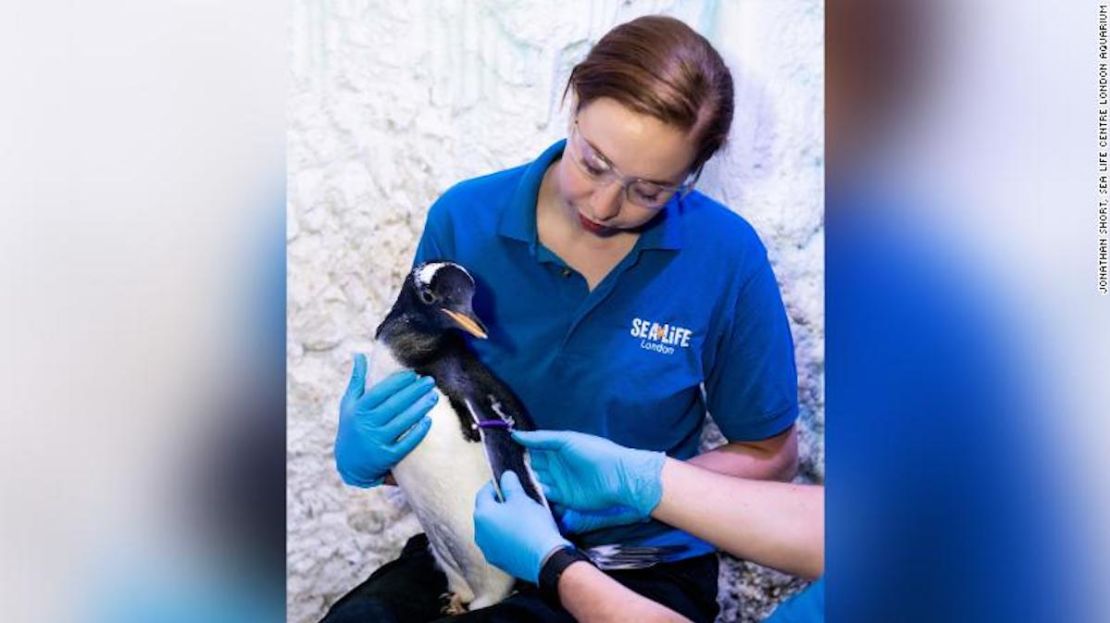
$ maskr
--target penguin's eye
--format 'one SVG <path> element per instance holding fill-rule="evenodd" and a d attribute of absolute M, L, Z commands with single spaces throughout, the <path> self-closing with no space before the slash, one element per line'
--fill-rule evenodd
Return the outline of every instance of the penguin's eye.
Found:
<path fill-rule="evenodd" d="M 429 290 L 419 289 L 419 295 L 422 302 L 429 305 L 434 303 L 437 299 L 434 293 Z"/>

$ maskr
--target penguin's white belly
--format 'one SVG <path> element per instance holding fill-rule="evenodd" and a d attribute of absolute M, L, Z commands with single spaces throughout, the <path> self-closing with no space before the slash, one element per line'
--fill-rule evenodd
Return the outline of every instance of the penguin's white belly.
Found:
<path fill-rule="evenodd" d="M 432 426 L 423 441 L 393 469 L 394 478 L 402 489 L 426 532 L 434 555 L 448 577 L 449 590 L 475 609 L 496 603 L 509 595 L 514 579 L 488 563 L 475 543 L 473 520 L 474 503 L 478 490 L 491 479 L 491 472 L 482 444 L 468 441 L 463 437 L 459 419 L 446 396 L 440 392 L 438 404 L 431 410 Z"/>

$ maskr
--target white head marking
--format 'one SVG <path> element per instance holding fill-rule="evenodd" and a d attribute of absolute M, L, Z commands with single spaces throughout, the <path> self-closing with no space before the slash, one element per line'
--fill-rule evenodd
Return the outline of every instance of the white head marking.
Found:
<path fill-rule="evenodd" d="M 418 267 L 415 277 L 420 285 L 425 286 L 429 286 L 437 272 L 442 268 L 449 266 L 453 266 L 464 272 L 473 283 L 474 279 L 466 269 L 459 265 L 451 262 L 431 262 Z"/>

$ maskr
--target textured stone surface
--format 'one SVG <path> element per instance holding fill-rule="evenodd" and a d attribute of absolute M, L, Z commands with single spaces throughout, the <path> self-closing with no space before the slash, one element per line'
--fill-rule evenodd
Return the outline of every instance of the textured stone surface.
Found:
<path fill-rule="evenodd" d="M 571 2 L 475 0 L 471 2 L 299 1 L 293 5 L 288 147 L 288 618 L 298 623 L 317 620 L 332 602 L 398 553 L 405 539 L 420 530 L 400 493 L 383 489 L 364 491 L 344 487 L 335 472 L 332 451 L 338 399 L 346 383 L 352 353 L 366 349 L 408 266 L 428 207 L 441 192 L 460 180 L 524 163 L 565 133 L 567 116 L 559 101 L 569 70 L 611 26 L 645 13 L 664 13 L 683 19 L 711 39 L 731 66 L 738 88 L 736 118 L 728 150 L 711 161 L 699 187 L 752 221 L 769 250 L 793 327 L 800 381 L 803 480 L 823 480 L 823 62 L 823 9 L 820 0 L 705 2 Z M 752 565 L 731 563 L 721 569 L 722 620 L 757 620 L 802 582 Z M 707 429 L 707 445 L 720 438 Z"/>

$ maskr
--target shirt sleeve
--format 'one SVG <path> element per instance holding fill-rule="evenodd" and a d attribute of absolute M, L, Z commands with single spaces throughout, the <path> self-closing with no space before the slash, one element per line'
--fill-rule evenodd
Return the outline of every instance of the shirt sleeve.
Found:
<path fill-rule="evenodd" d="M 453 260 L 453 246 L 450 234 L 450 217 L 443 196 L 432 205 L 429 210 L 425 225 L 414 256 L 413 266 L 426 262 L 436 260 Z"/>
<path fill-rule="evenodd" d="M 711 415 L 729 441 L 756 441 L 777 435 L 793 424 L 798 415 L 797 378 L 793 341 L 788 320 L 775 277 L 765 254 L 760 254 L 761 263 L 739 288 L 730 323 L 725 324 L 713 367 L 707 376 L 705 385 L 707 406 Z"/>

